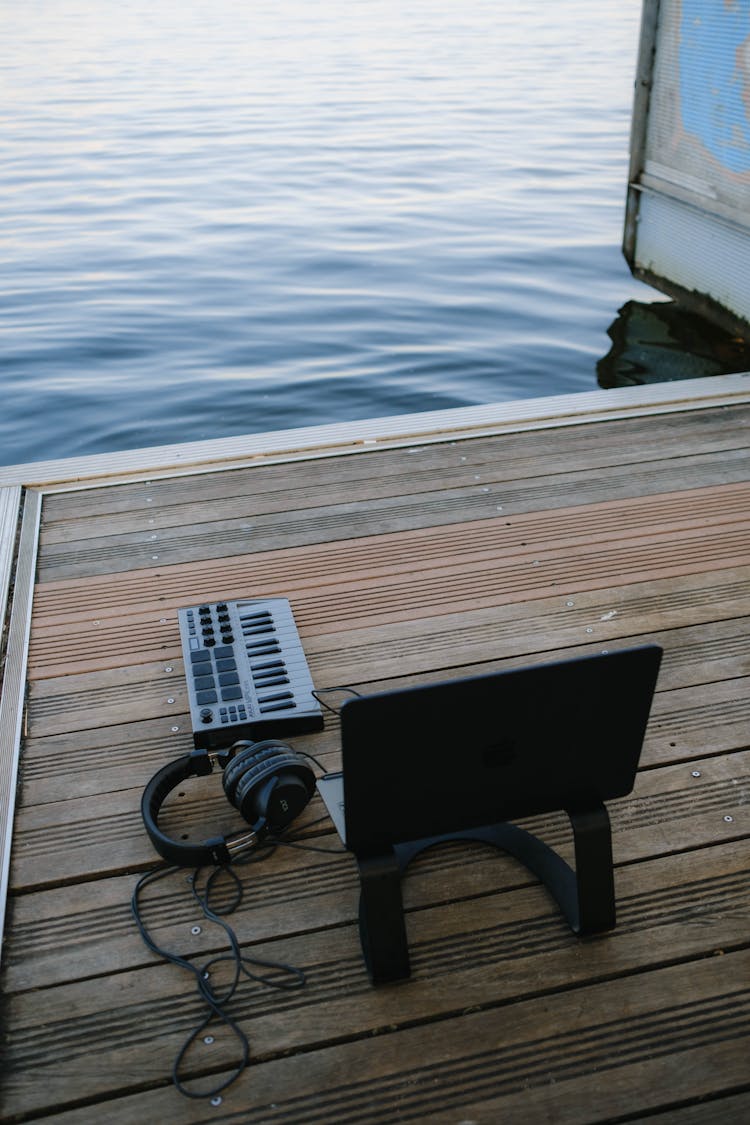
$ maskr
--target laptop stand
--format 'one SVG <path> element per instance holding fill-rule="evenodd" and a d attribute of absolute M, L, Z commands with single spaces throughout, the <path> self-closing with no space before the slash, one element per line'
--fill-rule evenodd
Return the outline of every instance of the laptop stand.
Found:
<path fill-rule="evenodd" d="M 412 859 L 429 846 L 456 840 L 478 840 L 507 852 L 527 867 L 550 892 L 573 932 L 583 936 L 612 929 L 616 921 L 610 820 L 605 803 L 632 793 L 662 653 L 657 645 L 644 646 L 394 690 L 348 700 L 341 709 L 342 772 L 317 783 L 343 842 L 356 858 L 360 882 L 359 926 L 364 958 L 373 983 L 403 979 L 411 974 L 400 879 Z M 567 812 L 574 836 L 574 869 L 541 840 L 512 822 L 561 810 Z"/>
<path fill-rule="evenodd" d="M 410 861 L 428 847 L 452 841 L 469 840 L 491 844 L 515 857 L 540 879 L 555 900 L 573 932 L 581 936 L 607 931 L 615 927 L 615 902 L 610 823 L 605 804 L 598 802 L 587 808 L 567 811 L 573 831 L 575 852 L 575 872 L 558 854 L 532 834 L 510 823 L 501 823 L 393 845 L 389 850 L 375 856 L 357 856 L 360 884 L 359 925 L 363 955 L 369 976 L 374 984 L 408 978 L 411 972 L 401 890 L 401 878 Z"/>

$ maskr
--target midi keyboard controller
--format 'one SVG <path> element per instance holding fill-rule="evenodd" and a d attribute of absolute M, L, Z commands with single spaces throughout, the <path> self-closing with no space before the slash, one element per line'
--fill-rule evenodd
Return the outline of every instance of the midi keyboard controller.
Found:
<path fill-rule="evenodd" d="M 223 748 L 242 738 L 259 739 L 320 730 L 324 727 L 322 710 L 313 693 L 313 684 L 288 600 L 283 598 L 264 598 L 206 603 L 178 610 L 178 616 L 195 748 Z"/>

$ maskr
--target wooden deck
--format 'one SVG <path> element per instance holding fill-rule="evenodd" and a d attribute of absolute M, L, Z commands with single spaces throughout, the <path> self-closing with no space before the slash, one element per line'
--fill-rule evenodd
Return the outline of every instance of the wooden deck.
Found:
<path fill-rule="evenodd" d="M 721 407 L 412 445 L 88 487 L 68 486 L 44 493 L 27 669 L 28 688 L 3 953 L 4 1121 L 106 1122 L 551 1122 L 656 1121 L 660 1125 L 748 1122 L 750 1111 L 750 404 Z M 548 895 L 520 865 L 489 848 L 455 844 L 425 853 L 403 882 L 414 975 L 409 982 L 371 988 L 357 940 L 357 870 L 314 799 L 301 821 L 306 840 L 331 852 L 280 849 L 262 864 L 241 867 L 246 897 L 233 922 L 247 950 L 305 968 L 307 987 L 285 994 L 244 983 L 231 1010 L 251 1039 L 251 1065 L 218 1103 L 182 1098 L 169 1081 L 173 1058 L 201 1012 L 191 977 L 154 957 L 142 943 L 128 911 L 136 876 L 156 863 L 138 813 L 142 787 L 158 767 L 191 748 L 175 609 L 205 599 L 276 594 L 290 598 L 317 688 L 347 683 L 362 691 L 654 640 L 666 652 L 635 792 L 611 805 L 619 915 L 615 932 L 583 941 L 572 936 Z M 225 948 L 223 934 L 198 916 L 182 875 L 147 892 L 148 917 L 158 941 L 203 961 Z M 192 785 L 170 808 L 174 832 L 227 832 L 238 825 L 214 777 Z M 221 1027 L 191 1050 L 189 1069 L 200 1086 L 218 1082 L 236 1058 L 235 1043 Z M 290 740 L 334 768 L 338 753 L 338 720 L 328 714 L 324 732 Z M 548 815 L 530 826 L 572 860 L 567 820 Z"/>

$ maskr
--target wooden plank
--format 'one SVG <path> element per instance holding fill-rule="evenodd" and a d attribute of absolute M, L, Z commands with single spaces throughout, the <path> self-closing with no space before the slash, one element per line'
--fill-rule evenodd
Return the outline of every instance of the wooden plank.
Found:
<path fill-rule="evenodd" d="M 566 429 L 552 430 L 536 436 L 508 434 L 499 439 L 477 439 L 376 452 L 377 474 L 372 471 L 373 457 L 366 454 L 312 461 L 291 471 L 287 465 L 258 466 L 221 473 L 202 474 L 49 495 L 45 509 L 45 543 L 63 540 L 65 525 L 74 520 L 79 538 L 128 531 L 139 525 L 144 513 L 161 526 L 183 526 L 185 521 L 185 505 L 207 505 L 207 518 L 216 519 L 225 511 L 230 517 L 246 505 L 250 496 L 256 513 L 319 506 L 320 501 L 346 503 L 355 497 L 360 501 L 401 494 L 425 493 L 473 485 L 477 472 L 496 482 L 529 481 L 553 474 L 576 472 L 598 477 L 602 470 L 681 456 L 733 451 L 748 446 L 749 410 L 743 407 L 732 409 L 730 425 L 724 410 L 654 419 L 648 425 L 648 443 L 644 445 L 643 421 L 626 421 L 578 430 L 575 443 Z"/>
<path fill-rule="evenodd" d="M 670 1108 L 647 1117 L 629 1118 L 630 1125 L 745 1125 L 750 1118 L 750 1092 L 715 1098 L 697 1104 L 683 1105 L 678 1108 Z"/>
<path fill-rule="evenodd" d="M 689 505 L 711 503 L 711 514 L 696 518 L 685 516 L 680 503 L 670 519 L 666 502 L 643 512 L 615 505 L 605 513 L 598 508 L 577 526 L 575 513 L 568 529 L 530 530 L 523 520 L 502 519 L 464 526 L 460 540 L 445 536 L 444 530 L 369 538 L 356 546 L 331 545 L 325 558 L 308 548 L 242 558 L 241 566 L 214 568 L 213 575 L 197 564 L 144 573 L 138 586 L 110 582 L 105 597 L 88 583 L 78 583 L 79 589 L 55 589 L 55 609 L 44 586 L 39 587 L 40 614 L 32 634 L 30 676 L 54 675 L 133 662 L 139 652 L 148 660 L 165 656 L 178 604 L 235 595 L 244 589 L 244 596 L 288 596 L 293 603 L 298 626 L 305 637 L 339 629 L 343 621 L 352 629 L 443 615 L 447 603 L 456 612 L 548 597 L 559 591 L 567 595 L 624 584 L 637 572 L 642 582 L 746 565 L 750 557 L 750 487 L 692 497 Z M 134 612 L 123 613 L 125 596 L 135 600 Z M 182 600 L 172 601 L 174 585 L 179 584 Z M 219 591 L 209 585 L 210 580 L 223 582 Z M 116 598 L 120 614 L 113 613 L 112 599 Z M 66 628 L 61 630 L 60 611 L 64 611 Z M 626 526 L 615 531 L 618 519 Z M 79 597 L 86 589 L 83 607 Z"/>
<path fill-rule="evenodd" d="M 354 961 L 355 931 L 304 937 L 305 952 L 293 942 L 256 951 L 311 965 L 307 988 L 281 996 L 249 991 L 236 1005 L 236 1018 L 251 1023 L 256 1063 L 227 1096 L 228 1108 L 265 1121 L 273 1102 L 277 1121 L 430 1119 L 456 1121 L 455 1110 L 507 1113 L 518 1105 L 541 1113 L 554 1081 L 556 1110 L 632 1110 L 635 1086 L 640 1109 L 704 1093 L 733 1092 L 747 1077 L 747 1051 L 750 1038 L 750 952 L 725 952 L 744 939 L 739 905 L 727 906 L 718 893 L 713 901 L 721 946 L 709 944 L 706 925 L 685 926 L 685 909 L 659 929 L 635 927 L 581 947 L 571 935 L 546 933 L 531 892 L 519 892 L 503 931 L 451 933 L 449 910 L 418 917 L 427 934 L 442 920 L 447 926 L 437 943 L 443 950 L 443 964 L 435 968 L 435 945 L 408 984 L 373 990 Z M 15 1029 L 6 1071 L 6 1112 L 45 1110 L 161 1085 L 182 1040 L 197 1020 L 199 1008 L 183 976 L 161 968 L 114 975 L 105 991 L 101 979 L 29 994 L 9 1003 Z M 191 1062 L 204 1090 L 213 1068 L 229 1067 L 237 1049 L 219 1026 L 210 1044 L 197 1044 Z M 306 1051 L 271 1097 L 263 1088 L 265 1070 L 279 1071 L 262 1060 L 295 1050 Z M 681 956 L 697 935 L 702 953 L 720 951 L 722 955 L 685 961 Z M 638 961 L 638 952 L 651 972 L 613 977 Z M 576 982 L 573 993 L 553 994 L 556 985 Z M 470 942 L 465 966 L 457 955 L 465 938 Z"/>
<path fill-rule="evenodd" d="M 684 665 L 683 675 L 695 675 L 688 670 L 699 661 L 715 675 L 747 673 L 743 658 L 746 613 L 750 602 L 750 569 L 739 569 L 612 587 L 604 591 L 586 591 L 571 598 L 562 596 L 482 609 L 462 614 L 446 614 L 419 621 L 399 622 L 373 629 L 343 630 L 305 638 L 305 651 L 313 673 L 326 676 L 317 682 L 365 682 L 380 675 L 386 661 L 393 661 L 403 674 L 419 673 L 427 669 L 505 659 L 523 650 L 529 663 L 543 652 L 579 647 L 586 639 L 594 651 L 619 639 L 648 637 L 668 649 L 662 675 L 675 671 L 678 660 Z M 725 637 L 726 650 L 718 637 Z"/>
<path fill-rule="evenodd" d="M 666 631 L 696 627 L 712 620 L 725 627 L 727 654 L 702 648 L 700 639 L 692 635 L 698 649 L 684 651 L 684 661 L 704 661 L 722 675 L 715 661 L 732 660 L 728 650 L 745 645 L 732 639 L 735 619 L 739 630 L 750 605 L 750 566 L 646 583 L 635 583 L 592 592 L 489 607 L 460 614 L 447 613 L 424 619 L 356 630 L 337 630 L 317 636 L 304 635 L 304 648 L 316 683 L 321 687 L 331 683 L 381 681 L 385 662 L 393 662 L 403 674 L 417 674 L 427 670 L 507 658 L 520 652 L 530 661 L 538 654 L 587 643 L 598 645 L 621 638 L 650 636 L 670 649 L 667 664 L 672 664 L 683 647 L 679 632 L 667 638 Z M 164 706 L 167 697 L 183 688 L 182 667 L 175 610 L 161 610 L 169 619 L 169 640 L 165 633 L 163 661 L 149 662 L 145 644 L 140 650 L 138 662 L 122 664 L 123 671 L 83 673 L 79 679 L 68 664 L 65 676 L 31 682 L 32 731 L 48 734 L 71 728 L 64 716 L 55 717 L 58 708 L 86 728 L 91 710 L 84 693 L 94 691 L 96 710 L 103 705 L 100 686 L 135 683 L 144 694 L 144 714 L 159 716 L 173 712 Z M 101 716 L 101 723 L 121 722 L 122 714 L 109 708 Z M 733 665 L 728 674 L 737 674 Z"/>
<path fill-rule="evenodd" d="M 145 781 L 164 761 L 193 749 L 182 664 L 152 664 L 133 668 L 34 682 L 29 703 L 29 723 L 34 735 L 26 739 L 23 763 L 23 805 L 30 805 L 77 796 L 94 796 Z M 665 653 L 643 755 L 643 763 L 662 763 L 746 745 L 750 728 L 750 635 L 747 618 L 712 625 L 627 637 L 624 641 L 606 642 L 616 648 L 653 641 L 663 646 Z M 450 676 L 457 677 L 598 652 L 602 641 L 595 643 L 450 668 Z M 334 715 L 326 714 L 326 733 L 292 739 L 296 747 L 326 759 L 338 753 L 339 731 Z M 445 679 L 445 663 L 424 664 L 418 674 L 351 685 L 369 691 Z M 335 681 L 314 667 L 318 687 L 325 688 Z M 385 649 L 381 654 L 381 669 L 391 657 Z M 346 695 L 329 697 L 337 705 Z"/>
<path fill-rule="evenodd" d="M 37 615 L 47 623 L 63 623 L 94 605 L 100 613 L 144 597 L 156 573 L 162 576 L 160 604 L 170 587 L 163 581 L 169 576 L 200 575 L 205 586 L 214 586 L 217 574 L 226 568 L 225 590 L 251 567 L 254 585 L 262 588 L 277 577 L 280 569 L 292 571 L 294 584 L 322 585 L 340 582 L 343 576 L 410 570 L 416 561 L 455 559 L 479 553 L 531 552 L 555 544 L 561 546 L 629 538 L 658 527 L 673 533 L 702 527 L 708 518 L 718 527 L 744 521 L 750 505 L 750 484 L 742 483 L 718 488 L 692 490 L 637 499 L 576 506 L 566 509 L 519 514 L 501 505 L 502 517 L 494 510 L 492 519 L 464 522 L 461 527 L 436 527 L 362 537 L 350 543 L 311 545 L 264 553 L 251 546 L 246 560 L 153 567 L 146 573 L 45 582 L 40 586 Z M 146 602 L 149 609 L 158 605 Z"/>
<path fill-rule="evenodd" d="M 137 933 L 127 908 L 136 878 L 128 874 L 32 893 L 16 898 L 6 954 L 4 991 L 21 991 L 139 968 L 153 961 Z M 551 935 L 564 934 L 555 907 L 526 869 L 495 849 L 456 845 L 430 850 L 411 866 L 402 886 L 412 944 L 418 935 L 423 913 L 450 903 L 452 924 L 484 935 L 477 945 L 467 933 L 467 969 L 491 929 L 511 925 L 512 903 L 523 888 L 535 888 L 518 902 L 532 904 L 539 919 L 526 929 L 529 943 L 539 924 Z M 244 900 L 231 922 L 251 943 L 296 939 L 308 931 L 325 933 L 356 924 L 358 885 L 353 859 L 341 851 L 336 837 L 317 837 L 315 844 L 332 850 L 327 854 L 281 848 L 261 866 L 237 868 L 244 885 Z M 704 940 L 720 913 L 700 880 L 732 880 L 748 861 L 749 840 L 727 838 L 727 842 L 651 860 L 647 855 L 630 865 L 619 863 L 616 872 L 618 932 L 622 938 L 638 917 L 643 928 L 665 926 L 669 911 L 677 911 L 669 925 L 683 925 L 682 942 Z M 190 928 L 200 920 L 182 877 L 177 875 L 144 896 L 147 919 L 157 942 L 193 957 L 221 948 L 224 937 L 215 929 L 194 936 Z M 428 943 L 424 948 L 423 976 L 435 972 L 438 955 Z M 556 844 L 570 855 L 569 832 L 562 821 L 556 821 Z M 355 936 L 351 936 L 353 965 L 361 976 L 361 960 Z M 639 916 L 635 907 L 647 901 L 651 905 Z M 716 931 L 710 931 L 710 940 L 720 944 Z M 628 858 L 618 847 L 618 858 Z M 512 955 L 520 956 L 516 943 Z"/>
<path fill-rule="evenodd" d="M 655 854 L 701 846 L 719 839 L 734 838 L 750 831 L 750 750 L 716 757 L 705 757 L 645 771 L 638 776 L 633 795 L 611 805 L 620 860 L 642 858 L 652 846 Z M 144 771 L 137 788 L 116 791 L 95 800 L 83 796 L 19 809 L 17 816 L 11 873 L 12 889 L 27 891 L 50 885 L 145 868 L 157 859 L 145 834 L 140 815 L 140 796 L 150 771 Z M 162 820 L 166 831 L 189 832 L 194 840 L 237 831 L 244 823 L 225 799 L 217 776 L 192 780 L 180 790 L 185 794 L 165 808 Z M 552 845 L 567 844 L 569 831 L 563 818 L 537 818 L 527 823 Z M 317 796 L 299 822 L 303 825 L 326 812 Z M 693 779 L 692 770 L 701 775 Z"/>
<path fill-rule="evenodd" d="M 702 1100 L 677 1108 L 655 1109 L 643 1117 L 634 1117 L 630 1114 L 620 1119 L 632 1125 L 745 1125 L 750 1117 L 750 1093 L 741 1093 L 724 1096 L 698 1095 Z M 163 1121 L 171 1121 L 170 1113 L 175 1113 L 177 1121 L 188 1121 L 195 1124 L 202 1122 L 237 1122 L 239 1118 L 235 1108 L 241 1096 L 232 1097 L 223 1113 L 220 1109 L 204 1104 L 184 1108 L 177 1104 L 177 1096 L 170 1091 L 137 1095 L 115 1100 L 107 1106 L 113 1125 L 143 1119 L 145 1112 L 156 1110 Z M 88 1108 L 82 1107 L 69 1113 L 64 1112 L 49 1119 L 59 1125 L 97 1125 L 100 1119 Z M 493 1109 L 486 1116 L 477 1108 L 469 1119 L 477 1125 L 494 1125 L 498 1118 Z M 611 1118 L 603 1110 L 594 1117 L 588 1116 L 587 1121 L 611 1122 Z M 547 1119 L 557 1122 L 563 1120 L 556 1113 L 556 1108 L 552 1104 Z M 621 1097 L 621 1104 L 632 1107 L 636 1102 L 634 1094 L 630 1100 Z M 581 1121 L 581 1116 L 571 1112 L 567 1120 L 577 1123 Z M 680 1097 L 680 1091 L 675 1083 L 674 1097 Z M 271 1101 L 271 1108 L 276 1109 L 276 1103 Z M 274 1071 L 275 1080 L 279 1071 Z"/>
<path fill-rule="evenodd" d="M 725 666 L 730 677 L 746 673 L 747 637 L 746 617 L 750 607 L 750 567 L 747 581 L 736 581 L 737 573 L 702 576 L 691 588 L 688 584 L 662 608 L 654 608 L 655 597 L 640 597 L 641 585 L 609 589 L 605 597 L 542 599 L 524 604 L 522 611 L 509 612 L 508 606 L 492 607 L 466 615 L 442 615 L 407 624 L 397 623 L 385 630 L 373 628 L 304 637 L 305 651 L 319 687 L 348 678 L 354 686 L 376 677 L 382 682 L 383 660 L 398 658 L 398 671 L 416 673 L 444 667 L 493 662 L 516 655 L 529 664 L 549 653 L 557 657 L 567 648 L 599 650 L 601 643 L 613 644 L 621 637 L 634 645 L 648 636 L 668 650 L 667 669 L 680 659 L 687 669 L 697 664 L 710 668 L 715 679 Z M 69 729 L 71 723 L 81 718 L 83 730 L 94 720 L 101 723 L 118 722 L 116 684 L 125 702 L 130 682 L 144 693 L 143 716 L 175 713 L 164 705 L 167 697 L 183 689 L 184 677 L 176 613 L 169 611 L 170 635 L 160 661 L 151 661 L 145 647 L 130 661 L 107 669 L 105 660 L 98 671 L 76 673 L 73 660 L 65 675 L 38 677 L 31 687 L 32 719 L 41 721 L 40 733 Z M 54 727 L 56 710 L 68 712 L 67 726 Z M 716 617 L 733 609 L 744 615 L 721 620 Z M 657 628 L 668 619 L 680 628 Z M 712 611 L 706 595 L 716 597 L 716 609 Z"/>
<path fill-rule="evenodd" d="M 201 559 L 223 559 L 252 551 L 264 551 L 305 544 L 340 541 L 385 532 L 447 525 L 496 517 L 498 504 L 515 513 L 615 500 L 635 499 L 660 493 L 746 482 L 750 471 L 750 454 L 744 449 L 688 459 L 626 467 L 593 477 L 574 473 L 548 476 L 543 481 L 510 486 L 480 479 L 466 487 L 425 494 L 418 491 L 361 504 L 354 495 L 348 503 L 328 504 L 256 515 L 252 494 L 230 520 L 215 520 L 209 511 L 186 508 L 182 527 L 157 529 L 147 521 L 157 517 L 145 515 L 137 531 L 114 536 L 106 535 L 81 544 L 77 537 L 70 543 L 46 544 L 39 571 L 42 581 L 152 567 L 155 557 L 163 565 Z M 372 464 L 373 475 L 377 475 L 377 464 Z"/>

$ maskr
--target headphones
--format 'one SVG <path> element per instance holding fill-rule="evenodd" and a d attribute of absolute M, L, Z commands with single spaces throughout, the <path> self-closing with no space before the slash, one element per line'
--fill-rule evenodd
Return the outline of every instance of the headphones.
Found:
<path fill-rule="evenodd" d="M 172 865 L 192 867 L 207 865 L 225 866 L 260 843 L 264 837 L 282 832 L 306 806 L 314 794 L 316 781 L 315 774 L 303 755 L 275 739 L 256 742 L 241 741 L 221 751 L 196 750 L 164 766 L 149 781 L 142 796 L 141 811 L 146 831 L 157 852 Z M 210 838 L 199 844 L 187 844 L 171 839 L 158 827 L 158 815 L 166 797 L 189 777 L 210 775 L 217 761 L 221 767 L 224 791 L 229 801 L 250 825 L 250 829 L 225 837 Z"/>

